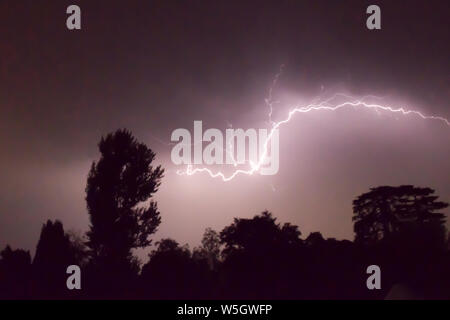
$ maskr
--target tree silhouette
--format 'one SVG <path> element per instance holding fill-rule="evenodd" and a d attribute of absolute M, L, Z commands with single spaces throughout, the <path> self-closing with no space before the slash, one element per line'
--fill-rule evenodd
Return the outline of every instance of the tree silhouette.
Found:
<path fill-rule="evenodd" d="M 92 261 L 92 265 L 97 269 L 100 275 L 106 277 L 105 282 L 110 284 L 113 277 L 117 283 L 121 276 L 123 281 L 128 281 L 123 278 L 128 273 L 136 273 L 137 270 L 135 260 L 132 255 L 132 249 L 145 247 L 151 244 L 149 236 L 155 232 L 161 221 L 156 202 L 151 200 L 148 205 L 144 205 L 159 188 L 164 171 L 160 166 L 153 167 L 152 163 L 156 154 L 144 144 L 138 142 L 128 130 L 118 130 L 102 138 L 99 144 L 100 160 L 92 164 L 87 181 L 86 194 L 87 207 L 90 218 L 90 229 L 87 234 Z"/>
<path fill-rule="evenodd" d="M 434 212 L 445 208 L 449 205 L 443 202 L 437 201 L 438 196 L 433 195 L 434 189 L 416 187 L 409 185 L 398 186 L 400 187 L 382 186 L 369 189 L 372 191 L 362 194 L 353 201 L 353 209 L 354 215 L 352 219 L 354 221 L 355 241 L 362 243 L 375 243 L 379 240 L 389 238 L 392 234 L 416 228 L 423 230 L 432 228 L 440 232 L 444 233 L 445 214 Z"/>
<path fill-rule="evenodd" d="M 206 297 L 199 291 L 205 291 L 205 276 L 208 271 L 206 261 L 199 261 L 200 263 L 193 259 L 188 246 L 180 246 L 175 240 L 169 239 L 163 239 L 157 243 L 157 249 L 152 251 L 149 256 L 150 258 L 149 262 L 143 266 L 141 277 L 142 286 L 145 297 L 156 299 L 178 299 L 182 298 L 187 299 Z"/>
<path fill-rule="evenodd" d="M 216 269 L 220 259 L 220 250 L 221 246 L 219 233 L 214 230 L 210 228 L 207 228 L 204 233 L 203 237 L 201 241 L 201 246 L 194 249 L 193 255 L 198 259 L 205 259 L 207 262 L 211 270 Z"/>
<path fill-rule="evenodd" d="M 365 248 L 366 261 L 376 261 L 383 270 L 384 288 L 405 286 L 416 292 L 421 292 L 424 296 L 443 295 L 446 290 L 441 286 L 449 277 L 442 266 L 448 266 L 448 251 L 446 247 L 446 240 L 445 215 L 436 211 L 446 208 L 448 204 L 437 200 L 432 189 L 405 185 L 397 187 L 385 186 L 372 188 L 370 192 L 361 195 L 353 201 L 354 217 L 355 243 Z"/>
<path fill-rule="evenodd" d="M 322 245 L 327 240 L 325 240 L 320 232 L 311 232 L 309 236 L 305 239 L 305 244 L 309 246 L 317 246 L 315 247 Z"/>
<path fill-rule="evenodd" d="M 29 251 L 18 249 L 13 251 L 9 245 L 4 250 L 0 252 L 0 299 L 27 299 L 30 295 L 30 285 L 29 287 L 31 271 L 31 257 Z"/>
<path fill-rule="evenodd" d="M 84 235 L 79 233 L 72 230 L 66 231 L 66 235 L 69 239 L 72 258 L 75 262 L 75 263 L 81 267 L 85 267 L 89 261 L 89 254 L 88 249 L 86 245 L 86 240 Z"/>
<path fill-rule="evenodd" d="M 117 187 L 109 189 L 109 172 L 115 173 L 117 151 L 108 145 L 131 147 L 126 143 L 118 143 L 117 133 L 102 140 L 102 159 L 93 168 L 89 177 L 88 189 L 91 218 L 94 222 L 88 235 L 89 251 L 83 238 L 74 233 L 66 233 L 61 222 L 48 221 L 43 225 L 33 262 L 28 251 L 12 250 L 8 245 L 0 254 L 0 299 L 69 299 L 74 298 L 103 299 L 107 298 L 168 299 L 380 299 L 384 298 L 407 297 L 404 289 L 426 299 L 450 299 L 450 253 L 445 235 L 445 216 L 437 211 L 447 207 L 446 203 L 440 202 L 432 189 L 409 186 L 374 188 L 354 200 L 356 241 L 325 238 L 320 232 L 312 232 L 303 240 L 298 227 L 289 223 L 280 224 L 268 210 L 251 218 L 236 218 L 219 233 L 209 228 L 205 230 L 200 246 L 191 251 L 187 245 L 181 246 L 177 241 L 167 238 L 156 243 L 140 273 L 140 261 L 132 255 L 132 249 L 150 243 L 148 237 L 161 221 L 155 205 L 150 199 L 148 207 L 130 199 L 130 193 L 139 193 L 139 185 L 155 174 L 147 161 L 148 172 L 139 178 L 131 179 L 137 186 L 129 182 L 127 170 L 136 166 L 142 168 L 136 164 L 124 164 L 119 174 Z M 66 290 L 66 267 L 77 263 L 82 269 L 82 290 Z M 366 284 L 366 268 L 374 263 L 382 269 L 382 290 L 368 290 Z M 132 162 L 142 154 L 127 153 Z M 158 181 L 153 184 L 156 191 L 163 170 L 159 170 Z M 113 240 L 125 239 L 124 248 Z M 117 232 L 117 237 L 96 232 Z M 151 215 L 153 219 L 139 218 L 141 214 Z M 141 221 L 150 224 L 141 230 Z"/>
<path fill-rule="evenodd" d="M 300 236 L 301 234 L 297 226 L 286 224 L 282 227 L 276 223 L 276 218 L 274 218 L 270 212 L 264 211 L 261 215 L 257 215 L 251 219 L 241 219 L 235 218 L 233 224 L 224 228 L 222 232 L 220 233 L 221 243 L 225 245 L 223 252 L 225 256 L 229 255 L 237 251 L 245 250 L 250 251 L 254 251 L 267 250 L 269 247 L 293 243 L 301 244 Z"/>
<path fill-rule="evenodd" d="M 226 280 L 223 285 L 226 298 L 264 299 L 273 298 L 282 298 L 290 289 L 288 283 L 294 284 L 292 277 L 294 273 L 288 270 L 299 270 L 295 261 L 295 256 L 301 251 L 302 241 L 298 227 L 287 223 L 282 226 L 278 224 L 270 212 L 264 211 L 261 215 L 257 215 L 250 219 L 243 219 L 235 218 L 232 224 L 224 228 L 220 234 L 221 242 L 225 247 L 222 252 L 224 259 L 222 271 Z M 289 281 L 286 276 L 290 277 Z"/>
<path fill-rule="evenodd" d="M 43 226 L 41 232 L 32 266 L 33 266 L 33 287 L 34 295 L 40 298 L 61 298 L 68 292 L 65 285 L 67 275 L 66 270 L 69 265 L 75 264 L 79 264 L 76 258 L 74 247 L 72 245 L 69 236 L 65 234 L 63 226 L 60 221 L 53 222 L 49 220 Z"/>

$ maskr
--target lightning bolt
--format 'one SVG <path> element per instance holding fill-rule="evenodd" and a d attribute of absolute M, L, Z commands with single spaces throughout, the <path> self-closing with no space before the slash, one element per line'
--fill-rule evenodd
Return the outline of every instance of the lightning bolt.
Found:
<path fill-rule="evenodd" d="M 336 111 L 340 109 L 352 107 L 355 108 L 363 108 L 373 110 L 377 112 L 384 111 L 405 115 L 414 115 L 425 120 L 435 120 L 440 121 L 450 127 L 450 121 L 444 117 L 438 116 L 433 116 L 425 115 L 419 111 L 411 110 L 401 107 L 397 108 L 385 105 L 364 102 L 369 98 L 380 98 L 373 96 L 366 96 L 360 99 L 356 99 L 350 96 L 343 94 L 336 94 L 330 98 L 322 101 L 317 98 L 310 104 L 303 106 L 298 106 L 290 110 L 286 118 L 277 122 L 272 121 L 273 104 L 278 102 L 272 100 L 272 91 L 277 82 L 283 67 L 283 65 L 275 78 L 269 92 L 269 96 L 266 100 L 269 110 L 269 120 L 271 125 L 271 129 L 264 142 L 262 152 L 257 163 L 249 162 L 250 168 L 246 170 L 242 169 L 236 169 L 233 173 L 228 176 L 221 172 L 214 172 L 206 167 L 196 168 L 189 164 L 184 170 L 178 170 L 176 174 L 191 176 L 200 173 L 206 173 L 213 178 L 219 178 L 226 182 L 230 181 L 240 174 L 245 175 L 252 175 L 258 172 L 264 163 L 267 157 L 269 144 L 275 131 L 288 122 L 297 114 L 306 113 L 316 111 Z M 339 97 L 344 97 L 346 101 L 336 104 L 331 103 Z M 238 164 L 234 162 L 234 168 Z M 229 152 L 227 147 L 226 152 Z"/>

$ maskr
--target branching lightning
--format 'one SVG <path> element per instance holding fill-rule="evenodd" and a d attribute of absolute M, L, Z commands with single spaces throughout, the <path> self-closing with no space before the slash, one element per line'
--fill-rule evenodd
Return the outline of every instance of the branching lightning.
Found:
<path fill-rule="evenodd" d="M 252 175 L 258 172 L 263 165 L 268 154 L 268 146 L 275 131 L 285 124 L 291 121 L 294 115 L 301 113 L 306 113 L 316 111 L 337 111 L 337 110 L 350 107 L 370 109 L 377 112 L 384 111 L 406 115 L 413 115 L 426 120 L 434 120 L 439 121 L 450 127 L 450 121 L 444 117 L 438 116 L 433 116 L 425 115 L 419 111 L 411 110 L 401 107 L 397 108 L 385 105 L 370 103 L 364 101 L 373 96 L 367 96 L 360 99 L 356 99 L 347 95 L 341 94 L 336 94 L 330 98 L 322 101 L 317 98 L 310 104 L 303 106 L 297 106 L 290 110 L 286 118 L 276 122 L 272 120 L 273 104 L 278 102 L 272 100 L 272 91 L 277 82 L 283 67 L 283 65 L 276 76 L 269 91 L 269 97 L 265 100 L 270 110 L 268 115 L 271 127 L 270 131 L 263 145 L 263 150 L 257 163 L 249 162 L 250 168 L 246 170 L 241 169 L 237 169 L 228 176 L 221 172 L 215 172 L 205 167 L 195 168 L 191 165 L 187 165 L 186 169 L 177 171 L 177 175 L 186 175 L 190 176 L 195 174 L 204 172 L 213 178 L 219 178 L 226 182 L 231 180 L 240 174 L 245 175 Z M 346 99 L 343 103 L 332 104 L 339 96 Z M 238 163 L 234 163 L 235 168 Z M 229 152 L 227 147 L 226 152 Z"/>

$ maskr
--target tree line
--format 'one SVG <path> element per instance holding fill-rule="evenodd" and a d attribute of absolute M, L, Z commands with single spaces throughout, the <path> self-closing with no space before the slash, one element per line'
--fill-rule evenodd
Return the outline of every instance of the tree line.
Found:
<path fill-rule="evenodd" d="M 156 154 L 144 144 L 137 141 L 129 130 L 118 130 L 103 137 L 99 143 L 100 159 L 92 164 L 87 180 L 86 201 L 90 222 L 88 233 L 84 235 L 66 232 L 60 221 L 47 221 L 43 226 L 33 259 L 28 251 L 7 247 L 0 252 L 0 299 L 337 299 L 385 299 L 396 285 L 403 285 L 417 298 L 450 299 L 450 260 L 449 243 L 445 226 L 446 217 L 442 212 L 449 204 L 438 200 L 433 189 L 408 185 L 375 187 L 353 200 L 354 241 L 325 238 L 317 231 L 304 238 L 298 226 L 288 223 L 280 224 L 271 212 L 265 211 L 251 218 L 237 218 L 219 232 L 209 228 L 205 230 L 200 246 L 192 249 L 169 238 L 160 240 L 153 245 L 151 238 L 161 223 L 161 215 L 152 196 L 157 192 L 164 174 L 164 168 L 152 165 Z M 82 290 L 68 290 L 66 268 L 70 265 L 79 265 L 82 271 Z M 376 264 L 381 268 L 381 290 L 369 290 L 366 285 L 366 267 Z M 143 264 L 133 253 L 135 249 L 153 246 L 147 262 Z"/>

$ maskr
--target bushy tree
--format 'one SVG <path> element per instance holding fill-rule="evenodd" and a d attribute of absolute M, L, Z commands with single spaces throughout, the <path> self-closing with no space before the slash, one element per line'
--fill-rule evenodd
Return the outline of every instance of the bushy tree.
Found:
<path fill-rule="evenodd" d="M 55 223 L 49 220 L 42 226 L 40 237 L 37 246 L 35 256 L 32 263 L 33 271 L 33 293 L 36 297 L 43 298 L 61 298 L 67 296 L 69 292 L 66 287 L 66 279 L 67 277 L 66 270 L 68 266 L 73 264 L 81 266 L 83 261 L 79 251 L 84 249 L 84 244 L 73 241 L 69 235 L 65 233 L 62 223 L 56 219 Z"/>
<path fill-rule="evenodd" d="M 362 243 L 374 243 L 382 239 L 388 238 L 392 235 L 399 232 L 406 232 L 414 230 L 421 231 L 433 229 L 435 232 L 439 233 L 441 237 L 445 237 L 445 215 L 436 211 L 446 208 L 448 204 L 437 200 L 438 196 L 433 195 L 435 191 L 429 188 L 425 188 L 415 187 L 411 185 L 397 186 L 399 187 L 383 186 L 370 189 L 370 192 L 365 193 L 356 198 L 353 202 L 353 209 L 354 215 L 352 219 L 354 221 L 355 241 Z"/>
<path fill-rule="evenodd" d="M 297 226 L 287 223 L 282 226 L 276 222 L 276 218 L 274 218 L 270 212 L 264 211 L 261 215 L 257 215 L 250 219 L 241 219 L 235 218 L 233 224 L 224 228 L 220 235 L 221 243 L 225 245 L 223 253 L 226 256 L 234 252 L 244 250 L 253 252 L 266 251 L 272 248 L 278 248 L 281 246 L 296 245 L 301 244 L 300 236 L 301 234 Z"/>
<path fill-rule="evenodd" d="M 90 229 L 87 234 L 88 240 L 87 244 L 91 251 L 92 264 L 98 271 L 97 279 L 102 276 L 107 276 L 107 272 L 117 281 L 127 273 L 136 273 L 132 249 L 147 247 L 152 242 L 149 238 L 157 229 L 161 220 L 156 201 L 152 201 L 153 194 L 158 190 L 164 171 L 160 166 L 153 167 L 152 163 L 156 154 L 144 144 L 137 141 L 129 130 L 118 130 L 102 138 L 99 144 L 100 160 L 92 164 L 87 181 L 86 194 L 87 207 L 90 218 Z M 104 282 L 111 283 L 111 279 L 107 278 Z"/>
<path fill-rule="evenodd" d="M 195 248 L 193 254 L 196 259 L 202 259 L 206 260 L 211 270 L 215 270 L 220 260 L 220 253 L 221 249 L 220 236 L 218 232 L 210 228 L 207 228 L 204 233 L 201 242 L 201 247 Z"/>
<path fill-rule="evenodd" d="M 294 273 L 290 270 L 301 273 L 295 258 L 301 250 L 302 241 L 298 227 L 287 223 L 283 225 L 278 224 L 270 212 L 266 211 L 261 214 L 255 216 L 251 219 L 243 219 L 235 218 L 232 224 L 224 228 L 220 234 L 221 242 L 224 246 L 222 253 L 224 261 L 221 269 L 223 280 L 221 290 L 225 298 L 244 299 L 257 299 L 282 298 L 295 282 L 292 277 Z"/>
<path fill-rule="evenodd" d="M 0 252 L 0 299 L 26 299 L 30 297 L 31 259 L 30 252 L 20 249 L 14 250 L 8 245 L 4 250 Z"/>
<path fill-rule="evenodd" d="M 142 267 L 141 284 L 145 297 L 156 299 L 186 299 L 199 298 L 199 289 L 202 289 L 204 272 L 208 271 L 206 262 L 202 270 L 192 257 L 190 250 L 187 246 L 180 246 L 175 240 L 169 239 L 163 239 L 157 243 L 157 248 L 151 252 L 149 262 Z"/>

